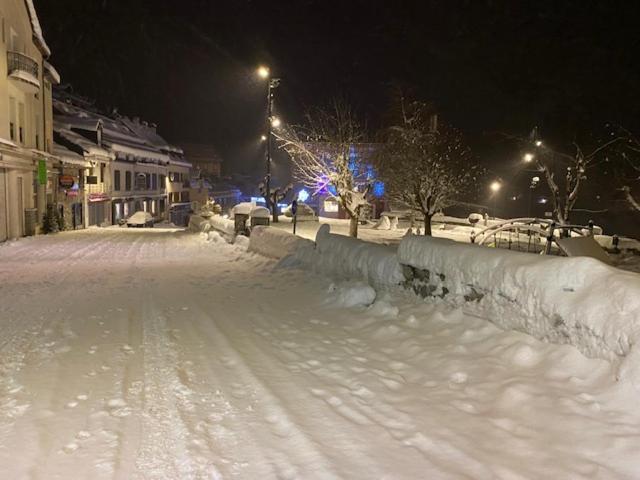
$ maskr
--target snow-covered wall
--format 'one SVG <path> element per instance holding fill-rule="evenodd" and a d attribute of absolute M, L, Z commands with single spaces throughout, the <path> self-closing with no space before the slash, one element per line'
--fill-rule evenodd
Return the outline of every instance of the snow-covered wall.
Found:
<path fill-rule="evenodd" d="M 297 250 L 294 256 L 295 261 L 307 266 L 318 272 L 348 278 L 363 279 L 375 286 L 390 286 L 400 284 L 403 280 L 402 271 L 397 259 L 395 247 L 371 243 L 341 235 L 331 234 L 329 225 L 325 224 L 318 230 L 316 238 L 316 248 L 308 248 Z"/>
<path fill-rule="evenodd" d="M 553 257 L 533 255 L 463 244 L 447 240 L 420 236 L 408 236 L 403 239 L 398 250 L 398 260 L 403 265 L 404 285 L 424 297 L 439 297 L 457 304 L 465 304 L 467 308 L 476 309 L 493 322 L 506 329 L 520 330 L 547 342 L 573 344 L 587 356 L 614 360 L 631 354 L 635 357 L 640 353 L 631 351 L 640 338 L 640 275 L 613 268 L 597 260 L 585 257 Z"/>
<path fill-rule="evenodd" d="M 249 241 L 249 251 L 255 252 L 271 258 L 281 259 L 297 251 L 313 248 L 313 241 L 302 238 L 286 231 L 266 226 L 256 226 L 252 229 Z"/>

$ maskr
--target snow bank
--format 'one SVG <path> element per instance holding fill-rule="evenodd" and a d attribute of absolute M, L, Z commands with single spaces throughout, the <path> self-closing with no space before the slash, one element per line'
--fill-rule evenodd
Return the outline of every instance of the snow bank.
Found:
<path fill-rule="evenodd" d="M 349 281 L 330 285 L 329 290 L 330 295 L 325 303 L 333 307 L 347 307 L 345 308 L 368 306 L 374 303 L 376 296 L 376 291 L 369 285 L 360 281 Z"/>
<path fill-rule="evenodd" d="M 233 237 L 235 234 L 235 226 L 234 221 L 223 217 L 219 215 L 213 215 L 208 220 L 211 227 L 229 236 Z"/>
<path fill-rule="evenodd" d="M 299 250 L 313 247 L 313 242 L 307 239 L 302 238 L 280 229 L 264 226 L 257 226 L 252 229 L 249 241 L 249 251 L 255 252 L 271 258 L 281 259 L 294 253 Z"/>
<path fill-rule="evenodd" d="M 331 234 L 329 225 L 323 224 L 317 232 L 315 249 L 310 248 L 300 249 L 295 252 L 295 258 L 300 264 L 308 266 L 317 272 L 349 278 L 366 280 L 370 284 L 376 286 L 388 286 L 400 284 L 403 280 L 402 271 L 397 259 L 395 247 L 371 243 L 341 235 Z"/>
<path fill-rule="evenodd" d="M 229 219 L 223 218 L 222 216 L 216 215 L 209 217 L 204 217 L 197 215 L 191 215 L 189 221 L 188 230 L 194 232 L 209 232 L 212 228 L 225 235 L 232 238 L 235 234 L 235 230 L 234 221 Z"/>
<path fill-rule="evenodd" d="M 640 341 L 640 276 L 614 268 L 592 258 L 580 257 L 547 257 L 461 244 L 448 240 L 427 237 L 409 236 L 403 239 L 398 250 L 398 260 L 403 266 L 406 285 L 422 296 L 440 297 L 459 304 L 477 305 L 488 318 L 502 328 L 519 330 L 549 342 L 575 345 L 586 356 L 613 360 L 629 355 L 633 345 Z M 634 377 L 640 386 L 640 365 L 637 361 L 634 369 L 627 365 L 622 371 Z"/>

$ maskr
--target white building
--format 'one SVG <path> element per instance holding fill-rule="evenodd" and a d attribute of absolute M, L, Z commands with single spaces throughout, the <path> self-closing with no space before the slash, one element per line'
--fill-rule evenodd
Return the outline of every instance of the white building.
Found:
<path fill-rule="evenodd" d="M 57 185 L 53 177 L 57 160 L 53 155 L 51 97 L 52 85 L 60 82 L 56 71 L 46 60 L 51 53 L 44 40 L 32 0 L 0 0 L 0 72 L 6 72 L 0 75 L 0 241 L 33 233 L 44 214 L 47 202 L 54 201 Z"/>

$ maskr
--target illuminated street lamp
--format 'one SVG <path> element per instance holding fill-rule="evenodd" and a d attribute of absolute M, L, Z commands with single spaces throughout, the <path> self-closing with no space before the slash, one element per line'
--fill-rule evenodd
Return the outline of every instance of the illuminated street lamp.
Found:
<path fill-rule="evenodd" d="M 494 217 L 497 217 L 497 199 L 498 193 L 502 187 L 502 183 L 498 180 L 494 180 L 490 185 L 489 187 L 492 192 L 493 202 L 493 207 Z"/>
<path fill-rule="evenodd" d="M 524 157 L 523 155 L 523 159 L 526 163 L 530 163 L 534 159 L 534 155 L 531 153 L 525 153 Z"/>
<path fill-rule="evenodd" d="M 542 145 L 542 141 L 540 140 L 536 140 L 535 143 L 536 147 L 541 147 Z"/>
<path fill-rule="evenodd" d="M 265 79 L 269 78 L 270 74 L 270 69 L 264 66 L 260 66 L 257 71 L 258 75 L 262 78 Z"/>
<path fill-rule="evenodd" d="M 272 202 L 270 186 L 271 170 L 271 159 L 272 127 L 277 128 L 280 124 L 280 120 L 273 116 L 273 104 L 274 94 L 273 92 L 278 86 L 281 80 L 277 78 L 271 78 L 269 68 L 265 66 L 260 66 L 257 71 L 259 77 L 268 81 L 267 98 L 267 109 L 266 160 L 266 173 L 264 185 L 264 194 L 267 208 L 271 209 L 274 221 L 277 219 L 277 202 Z"/>
<path fill-rule="evenodd" d="M 263 134 L 262 136 L 261 134 L 260 140 L 263 142 L 267 140 L 267 136 Z"/>

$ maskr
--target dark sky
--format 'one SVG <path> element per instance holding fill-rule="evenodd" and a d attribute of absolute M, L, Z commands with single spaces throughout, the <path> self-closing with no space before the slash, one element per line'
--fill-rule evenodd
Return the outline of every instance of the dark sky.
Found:
<path fill-rule="evenodd" d="M 598 133 L 605 122 L 616 122 L 640 130 L 640 18 L 636 1 L 496 1 L 370 1 L 130 0 L 35 0 L 40 19 L 53 52 L 52 62 L 77 92 L 95 98 L 102 105 L 117 106 L 121 112 L 158 123 L 160 132 L 173 142 L 192 141 L 213 143 L 225 157 L 227 170 L 247 169 L 261 158 L 256 140 L 261 132 L 265 87 L 254 75 L 256 65 L 266 62 L 283 81 L 278 93 L 278 111 L 285 120 L 296 122 L 305 107 L 322 103 L 337 95 L 351 99 L 373 130 L 380 125 L 394 84 L 403 85 L 422 99 L 435 102 L 447 120 L 462 129 L 485 158 L 499 154 L 487 146 L 487 133 L 498 131 L 523 134 L 538 124 L 546 137 L 569 140 L 587 131 Z"/>

